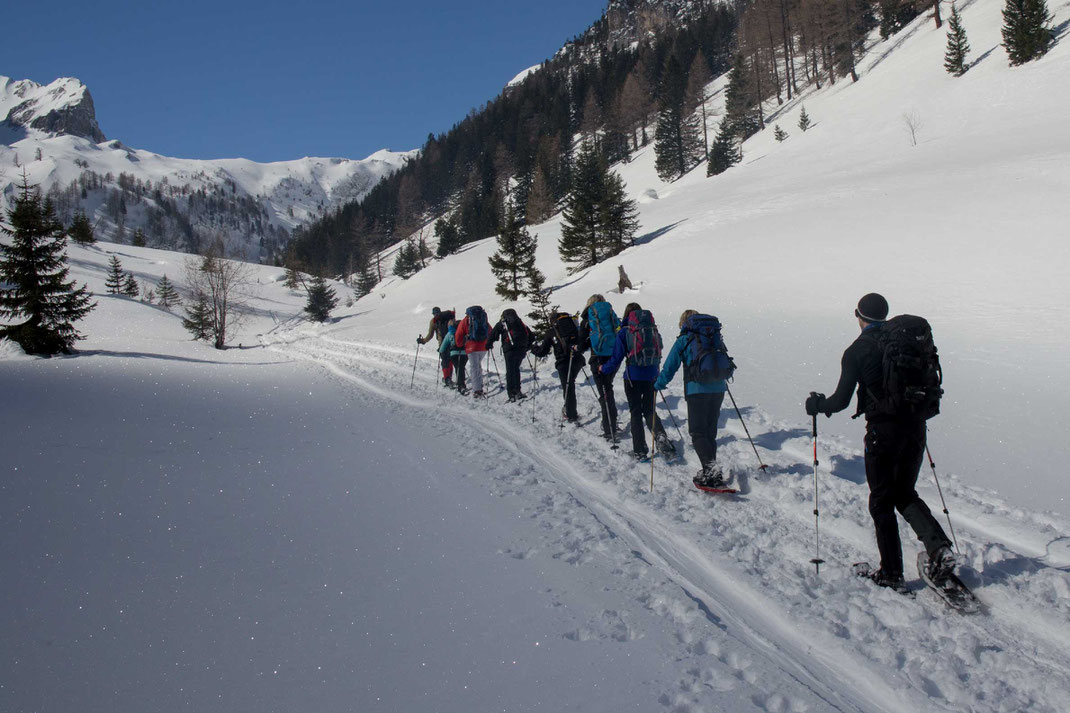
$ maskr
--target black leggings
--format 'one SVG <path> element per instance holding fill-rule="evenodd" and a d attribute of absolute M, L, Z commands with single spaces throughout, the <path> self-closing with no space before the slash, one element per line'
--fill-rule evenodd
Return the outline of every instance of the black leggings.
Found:
<path fill-rule="evenodd" d="M 708 393 L 690 394 L 685 397 L 688 416 L 688 429 L 692 442 L 703 468 L 716 461 L 718 423 L 720 411 L 724 398 L 724 392 L 719 393 Z"/>

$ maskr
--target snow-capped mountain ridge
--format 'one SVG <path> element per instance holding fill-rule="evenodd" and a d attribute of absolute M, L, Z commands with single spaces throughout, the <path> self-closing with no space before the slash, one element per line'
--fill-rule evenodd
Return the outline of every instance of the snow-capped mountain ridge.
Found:
<path fill-rule="evenodd" d="M 97 237 L 125 242 L 140 228 L 150 246 L 193 251 L 219 236 L 248 259 L 271 260 L 278 256 L 293 229 L 350 201 L 358 200 L 383 177 L 401 167 L 415 152 L 378 151 L 363 160 L 310 157 L 266 164 L 238 158 L 211 160 L 173 158 L 124 145 L 120 139 L 107 140 L 98 125 L 88 88 L 77 79 L 63 78 L 46 85 L 0 76 L 0 114 L 7 117 L 0 125 L 0 192 L 8 205 L 25 170 L 28 180 L 51 196 L 61 218 L 67 224 L 76 212 L 84 210 L 97 226 Z"/>

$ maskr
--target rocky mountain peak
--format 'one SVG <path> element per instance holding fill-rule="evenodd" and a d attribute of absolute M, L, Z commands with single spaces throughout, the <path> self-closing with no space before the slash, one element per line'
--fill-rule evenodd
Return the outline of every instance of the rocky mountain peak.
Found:
<path fill-rule="evenodd" d="M 73 78 L 60 78 L 45 86 L 29 80 L 14 81 L 6 77 L 0 77 L 0 115 L 6 123 L 17 127 L 30 128 L 56 135 L 70 135 L 82 137 L 98 143 L 107 140 L 97 122 L 93 101 L 88 89 L 80 80 Z"/>

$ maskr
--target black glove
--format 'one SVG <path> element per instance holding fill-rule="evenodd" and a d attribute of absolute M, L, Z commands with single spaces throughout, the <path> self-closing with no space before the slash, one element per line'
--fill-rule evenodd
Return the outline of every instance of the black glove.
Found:
<path fill-rule="evenodd" d="M 423 338 L 422 336 L 418 336 L 416 341 L 421 345 L 426 344 L 426 342 Z"/>
<path fill-rule="evenodd" d="M 817 392 L 811 392 L 805 403 L 805 407 L 807 415 L 811 416 L 815 416 L 822 412 L 821 406 L 825 399 L 825 395 Z"/>

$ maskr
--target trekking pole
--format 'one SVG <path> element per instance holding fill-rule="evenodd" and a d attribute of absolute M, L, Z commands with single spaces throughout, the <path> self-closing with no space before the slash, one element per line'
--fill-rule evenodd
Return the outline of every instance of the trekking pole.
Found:
<path fill-rule="evenodd" d="M 416 355 L 414 359 L 414 365 L 412 375 L 410 382 L 410 390 L 414 389 L 413 388 L 418 359 L 421 344 L 418 340 L 417 344 Z"/>
<path fill-rule="evenodd" d="M 767 465 L 763 463 L 757 450 L 754 442 L 751 436 L 738 406 L 730 390 L 726 385 L 726 390 L 732 402 L 736 412 L 739 418 L 754 452 L 759 463 L 759 470 L 763 471 L 767 469 Z M 814 429 L 815 437 L 816 440 L 816 416 Z"/>
<path fill-rule="evenodd" d="M 685 441 L 681 430 L 675 418 L 673 411 L 667 402 L 664 396 L 662 391 L 659 390 L 658 393 L 662 400 L 663 405 L 665 406 L 668 411 L 671 420 L 682 442 Z"/>
<path fill-rule="evenodd" d="M 534 385 L 533 386 L 531 400 L 532 398 L 532 423 L 536 423 L 536 395 L 538 391 L 537 366 L 538 360 L 537 358 L 529 362 L 529 366 L 531 366 Z"/>
<path fill-rule="evenodd" d="M 503 381 L 496 362 L 493 349 L 489 351 L 491 358 L 491 360 L 494 366 L 494 372 L 499 382 L 499 393 L 505 389 L 504 383 Z"/>
<path fill-rule="evenodd" d="M 651 441 L 650 460 L 651 464 L 650 485 L 650 492 L 653 493 L 654 485 L 654 457 L 657 451 L 657 445 L 655 437 L 655 430 L 654 426 L 656 421 L 656 399 L 654 399 L 652 393 L 652 408 L 650 425 Z"/>
<path fill-rule="evenodd" d="M 813 436 L 813 451 L 814 455 L 813 466 L 814 498 L 815 534 L 815 557 L 809 561 L 815 564 L 815 571 L 819 576 L 820 570 L 820 564 L 824 563 L 824 560 L 820 558 L 819 514 L 818 484 L 817 475 L 817 470 L 819 463 L 817 453 L 817 445 L 818 441 L 817 430 L 817 414 L 814 414 L 812 418 L 813 428 L 812 432 Z"/>
<path fill-rule="evenodd" d="M 925 449 L 934 477 L 943 508 L 943 512 L 947 519 L 949 529 L 955 548 L 956 554 L 960 554 L 959 548 L 951 521 L 950 516 L 939 481 L 933 459 L 927 443 Z"/>
<path fill-rule="evenodd" d="M 586 384 L 592 389 L 592 392 L 595 396 L 597 402 L 601 403 L 602 399 L 598 396 L 598 392 L 593 383 L 592 384 L 593 380 L 591 376 L 587 371 L 585 367 L 581 367 L 581 373 L 584 375 Z M 592 371 L 595 369 L 592 367 Z"/>

